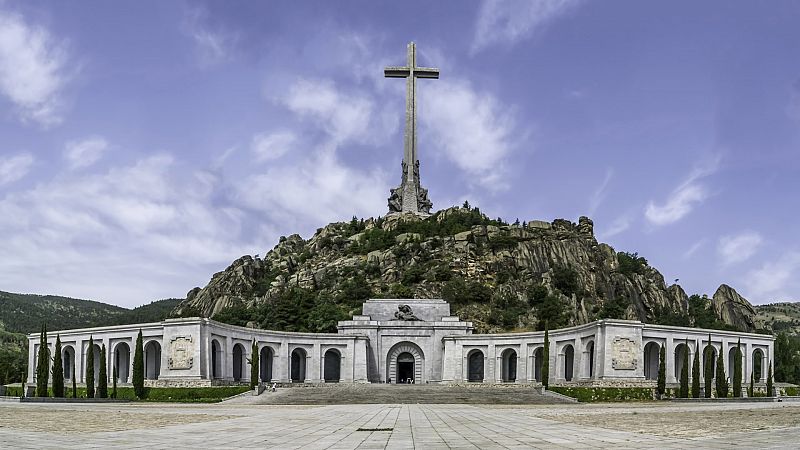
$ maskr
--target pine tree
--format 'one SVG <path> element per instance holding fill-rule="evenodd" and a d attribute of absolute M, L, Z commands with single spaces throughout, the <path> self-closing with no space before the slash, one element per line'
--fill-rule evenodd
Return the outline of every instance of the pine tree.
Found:
<path fill-rule="evenodd" d="M 774 396 L 773 387 L 773 374 L 772 363 L 771 361 L 768 370 L 768 375 L 766 384 L 767 394 L 768 397 L 772 397 Z"/>
<path fill-rule="evenodd" d="M 106 349 L 105 344 L 102 344 L 100 355 L 99 368 L 98 393 L 99 398 L 108 398 L 108 387 L 107 366 Z"/>
<path fill-rule="evenodd" d="M 754 397 L 754 373 L 755 372 L 751 371 L 751 375 L 750 384 L 748 390 L 748 397 Z"/>
<path fill-rule="evenodd" d="M 117 397 L 117 384 L 118 372 L 116 364 L 113 366 L 113 370 L 112 389 L 111 398 L 116 399 Z"/>
<path fill-rule="evenodd" d="M 132 381 L 135 393 L 138 399 L 143 399 L 145 395 L 144 384 L 144 372 L 143 349 L 143 343 L 142 332 L 140 328 L 136 341 L 133 368 Z"/>
<path fill-rule="evenodd" d="M 686 348 L 684 352 L 683 359 L 683 365 L 681 369 L 680 378 L 679 398 L 688 398 L 689 392 L 689 373 L 688 342 L 688 338 L 686 341 Z"/>
<path fill-rule="evenodd" d="M 77 398 L 76 380 L 75 363 L 73 360 L 72 367 L 72 376 L 71 374 L 72 382 L 72 398 Z"/>
<path fill-rule="evenodd" d="M 37 363 L 37 375 L 36 396 L 41 397 L 48 397 L 48 387 L 50 367 L 50 363 L 49 350 L 47 344 L 47 340 L 46 325 L 43 325 L 40 335 L 40 344 Z"/>
<path fill-rule="evenodd" d="M 693 360 L 692 375 L 692 385 L 691 394 L 692 398 L 700 398 L 700 358 L 699 343 L 696 342 L 696 348 L 694 354 Z"/>
<path fill-rule="evenodd" d="M 549 346 L 549 333 L 547 325 L 545 325 L 544 345 L 543 350 L 543 359 L 541 371 L 542 371 L 541 375 L 542 383 L 545 389 L 547 389 L 549 385 Z"/>
<path fill-rule="evenodd" d="M 714 375 L 714 348 L 711 344 L 711 336 L 709 333 L 708 343 L 705 348 L 704 355 L 704 393 L 705 398 L 712 398 L 712 383 Z"/>
<path fill-rule="evenodd" d="M 87 398 L 95 398 L 94 371 L 94 345 L 92 335 L 90 337 L 86 359 L 86 371 L 85 375 L 86 391 Z"/>
<path fill-rule="evenodd" d="M 739 338 L 735 352 L 735 357 L 733 371 L 733 397 L 741 397 L 742 383 L 742 360 L 741 343 Z"/>
<path fill-rule="evenodd" d="M 64 385 L 64 378 L 62 358 L 61 354 L 62 350 L 62 347 L 60 339 L 60 335 L 58 335 L 55 343 L 52 372 L 52 384 L 53 396 L 59 398 L 64 397 L 65 386 Z"/>
<path fill-rule="evenodd" d="M 666 375 L 665 352 L 666 345 L 661 345 L 659 356 L 659 363 L 657 383 L 657 394 L 660 399 L 664 395 L 666 388 Z"/>
<path fill-rule="evenodd" d="M 715 386 L 716 394 L 717 398 L 727 398 L 729 389 L 727 377 L 725 371 L 724 365 L 724 361 L 722 351 L 720 351 L 717 358 L 716 365 Z"/>
<path fill-rule="evenodd" d="M 250 377 L 250 388 L 253 389 L 259 384 L 259 360 L 258 345 L 254 339 L 251 346 L 251 355 L 250 362 L 251 366 Z"/>

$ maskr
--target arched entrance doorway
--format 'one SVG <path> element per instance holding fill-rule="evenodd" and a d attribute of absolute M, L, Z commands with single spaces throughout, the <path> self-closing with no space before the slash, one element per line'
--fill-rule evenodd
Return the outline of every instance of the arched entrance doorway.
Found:
<path fill-rule="evenodd" d="M 710 370 L 712 380 L 715 376 L 715 366 L 717 357 L 717 353 L 716 348 L 711 345 L 705 345 L 702 356 L 702 377 L 705 377 L 706 370 Z"/>
<path fill-rule="evenodd" d="M 291 358 L 291 382 L 304 382 L 306 378 L 306 357 L 307 355 L 305 350 L 301 348 L 297 348 L 292 351 Z"/>
<path fill-rule="evenodd" d="M 565 381 L 573 381 L 574 365 L 574 349 L 572 345 L 568 344 L 563 348 L 564 363 L 563 372 Z"/>
<path fill-rule="evenodd" d="M 658 376 L 659 356 L 660 347 L 658 343 L 654 342 L 648 342 L 644 348 L 644 371 L 645 379 L 650 380 L 656 380 Z"/>
<path fill-rule="evenodd" d="M 130 363 L 130 348 L 127 343 L 120 343 L 115 347 L 114 366 L 117 370 L 117 377 L 118 383 L 128 383 Z"/>
<path fill-rule="evenodd" d="M 684 359 L 688 356 L 688 347 L 685 343 L 681 343 L 675 347 L 674 358 L 674 366 L 675 370 L 674 375 L 677 381 L 680 379 L 680 375 L 683 368 L 684 363 Z"/>
<path fill-rule="evenodd" d="M 341 371 L 341 356 L 339 351 L 335 349 L 330 349 L 324 353 L 324 382 L 339 382 Z"/>
<path fill-rule="evenodd" d="M 424 356 L 422 351 L 417 345 L 410 342 L 401 342 L 392 347 L 387 354 L 386 366 L 387 381 L 391 383 L 408 383 L 419 384 L 424 383 Z"/>
<path fill-rule="evenodd" d="M 501 374 L 501 378 L 503 382 L 512 382 L 516 381 L 517 355 L 516 351 L 512 349 L 507 349 L 502 352 L 501 356 L 502 366 Z"/>
<path fill-rule="evenodd" d="M 764 354 L 761 349 L 756 349 L 753 353 L 753 376 L 754 382 L 758 383 L 762 381 L 764 377 L 763 373 L 764 361 Z"/>
<path fill-rule="evenodd" d="M 64 346 L 62 353 L 63 368 L 64 380 L 71 380 L 75 366 L 75 355 L 73 347 L 69 346 Z"/>
<path fill-rule="evenodd" d="M 156 341 L 150 341 L 144 347 L 145 379 L 153 380 L 157 380 L 160 374 L 161 356 L 161 345 Z"/>
<path fill-rule="evenodd" d="M 484 382 L 484 355 L 482 351 L 476 349 L 469 352 L 467 360 L 468 360 L 467 367 L 467 380 L 470 382 Z"/>
<path fill-rule="evenodd" d="M 585 357 L 586 365 L 586 370 L 585 372 L 589 378 L 592 378 L 594 374 L 594 341 L 590 341 L 586 347 L 586 359 Z"/>
<path fill-rule="evenodd" d="M 222 352 L 221 347 L 218 341 L 215 338 L 212 342 L 211 361 L 211 365 L 212 379 L 218 379 L 222 377 Z"/>
<path fill-rule="evenodd" d="M 238 343 L 233 346 L 233 377 L 234 381 L 241 381 L 243 377 L 243 373 L 246 372 L 244 368 L 246 360 L 245 354 L 245 350 L 243 344 Z"/>
<path fill-rule="evenodd" d="M 99 345 L 93 343 L 92 349 L 90 350 L 87 349 L 86 357 L 84 359 L 84 372 L 86 371 L 88 360 L 88 351 L 91 351 L 92 351 L 94 372 L 93 374 L 95 382 L 95 387 L 97 384 L 97 380 L 99 380 L 99 374 L 100 364 L 102 364 L 100 357 L 101 352 Z M 85 380 L 86 374 L 83 374 Z"/>
<path fill-rule="evenodd" d="M 729 350 L 728 359 L 728 365 L 727 376 L 731 383 L 731 390 L 734 377 L 734 370 L 736 362 L 736 353 L 737 347 L 733 347 Z M 743 382 L 746 380 L 742 380 Z"/>
<path fill-rule="evenodd" d="M 272 380 L 272 366 L 273 352 L 270 346 L 264 346 L 260 351 L 259 359 L 260 369 L 259 367 L 260 378 L 262 382 L 268 382 Z"/>

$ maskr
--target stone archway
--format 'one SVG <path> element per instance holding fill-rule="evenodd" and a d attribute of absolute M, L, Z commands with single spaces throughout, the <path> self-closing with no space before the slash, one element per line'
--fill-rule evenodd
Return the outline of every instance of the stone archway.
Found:
<path fill-rule="evenodd" d="M 291 367 L 291 381 L 296 383 L 305 382 L 306 376 L 306 366 L 307 352 L 302 348 L 295 348 L 291 354 L 290 369 Z"/>
<path fill-rule="evenodd" d="M 594 375 L 595 346 L 593 340 L 586 345 L 586 349 L 585 353 L 586 355 L 584 358 L 586 366 L 585 372 L 588 378 L 592 378 Z"/>
<path fill-rule="evenodd" d="M 657 380 L 658 374 L 660 345 L 656 342 L 648 342 L 644 348 L 644 371 L 645 379 L 650 380 Z"/>
<path fill-rule="evenodd" d="M 144 371 L 145 379 L 152 380 L 157 380 L 160 374 L 161 358 L 161 346 L 159 342 L 155 341 L 149 341 L 144 347 Z"/>
<path fill-rule="evenodd" d="M 387 368 L 387 382 L 398 384 L 396 383 L 408 382 L 416 384 L 424 383 L 424 355 L 421 349 L 417 345 L 410 342 L 402 342 L 395 345 L 388 351 L 386 360 Z M 399 375 L 403 375 L 402 381 Z M 401 369 L 403 373 L 400 373 Z"/>
<path fill-rule="evenodd" d="M 753 351 L 752 362 L 752 370 L 753 378 L 755 383 L 764 382 L 765 377 L 764 376 L 764 358 L 764 352 L 760 349 L 756 349 Z"/>
<path fill-rule="evenodd" d="M 262 382 L 269 382 L 273 379 L 272 371 L 273 355 L 274 353 L 271 347 L 265 345 L 260 351 L 259 361 L 260 369 L 259 367 L 260 378 Z"/>
<path fill-rule="evenodd" d="M 72 346 L 67 345 L 63 347 L 62 354 L 64 380 L 71 380 L 75 369 L 75 352 Z M 79 374 L 74 375 L 80 379 Z"/>
<path fill-rule="evenodd" d="M 566 344 L 563 349 L 563 379 L 568 382 L 573 380 L 574 368 L 574 347 L 570 344 Z"/>
<path fill-rule="evenodd" d="M 330 349 L 325 352 L 324 357 L 323 378 L 326 383 L 339 382 L 341 374 L 341 355 L 339 351 L 335 349 Z"/>
<path fill-rule="evenodd" d="M 484 382 L 484 353 L 480 350 L 476 349 L 468 352 L 467 363 L 467 381 L 472 382 Z"/>
<path fill-rule="evenodd" d="M 501 354 L 501 378 L 502 382 L 515 382 L 517 373 L 517 352 L 513 349 L 509 348 L 504 350 Z"/>
<path fill-rule="evenodd" d="M 685 343 L 680 343 L 675 347 L 674 354 L 674 376 L 676 380 L 680 380 L 681 372 L 683 369 L 684 359 L 689 351 L 689 346 Z M 689 360 L 692 358 L 688 357 L 687 360 Z M 687 370 L 691 369 L 690 365 Z"/>
<path fill-rule="evenodd" d="M 211 379 L 217 379 L 222 378 L 222 366 L 223 354 L 220 343 L 216 339 L 212 339 L 211 360 Z"/>
<path fill-rule="evenodd" d="M 246 355 L 244 346 L 240 343 L 236 343 L 233 347 L 233 381 L 242 381 L 246 370 Z"/>
<path fill-rule="evenodd" d="M 543 377 L 542 371 L 544 363 L 544 347 L 540 347 L 535 350 L 533 354 L 534 364 L 534 377 L 535 381 L 540 382 L 542 381 Z"/>
<path fill-rule="evenodd" d="M 131 364 L 130 352 L 130 348 L 127 343 L 121 342 L 115 347 L 114 356 L 114 366 L 117 370 L 117 378 L 118 382 L 124 384 L 129 382 L 129 372 Z"/>

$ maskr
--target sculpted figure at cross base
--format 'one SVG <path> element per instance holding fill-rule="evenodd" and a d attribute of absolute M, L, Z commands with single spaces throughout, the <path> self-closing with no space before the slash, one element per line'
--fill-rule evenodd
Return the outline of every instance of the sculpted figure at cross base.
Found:
<path fill-rule="evenodd" d="M 412 41 L 408 46 L 408 66 L 385 68 L 385 77 L 406 78 L 407 87 L 406 108 L 406 118 L 404 140 L 404 154 L 402 164 L 402 181 L 400 186 L 391 190 L 388 205 L 390 213 L 404 213 L 408 212 L 428 216 L 433 203 L 428 199 L 428 191 L 421 187 L 419 175 L 419 161 L 417 157 L 416 140 L 416 78 L 439 78 L 439 69 L 433 68 L 417 67 L 415 45 Z"/>
<path fill-rule="evenodd" d="M 407 305 L 402 305 L 398 306 L 398 311 L 394 315 L 396 320 L 413 321 L 421 321 L 413 312 L 410 306 L 406 304 Z"/>

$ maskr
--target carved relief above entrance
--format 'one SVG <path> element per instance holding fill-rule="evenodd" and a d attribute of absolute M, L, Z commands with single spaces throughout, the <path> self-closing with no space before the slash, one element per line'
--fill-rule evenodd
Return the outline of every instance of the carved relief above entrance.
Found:
<path fill-rule="evenodd" d="M 193 364 L 193 357 L 194 351 L 193 347 L 192 336 L 174 336 L 170 342 L 168 364 L 170 370 L 192 369 Z"/>
<path fill-rule="evenodd" d="M 612 367 L 617 370 L 634 370 L 637 368 L 638 356 L 638 346 L 637 342 L 630 338 L 617 336 L 614 340 L 612 346 Z"/>

